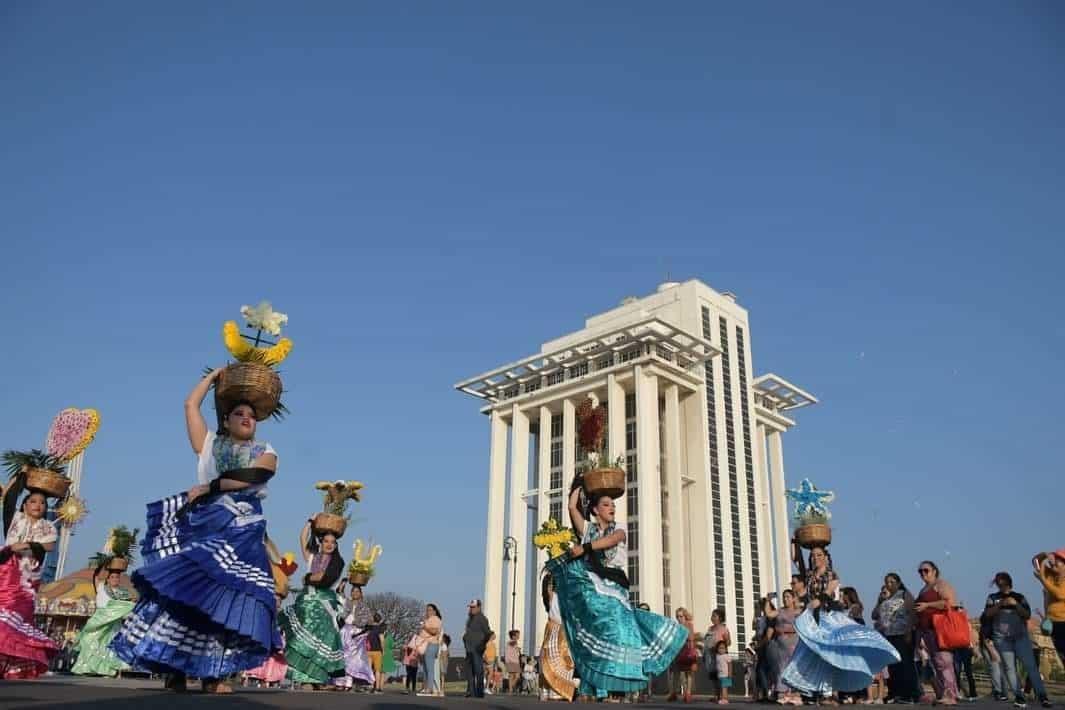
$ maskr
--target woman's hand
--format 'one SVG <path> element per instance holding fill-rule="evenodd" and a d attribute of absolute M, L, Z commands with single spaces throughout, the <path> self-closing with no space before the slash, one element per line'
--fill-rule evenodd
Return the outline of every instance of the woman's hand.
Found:
<path fill-rule="evenodd" d="M 20 552 L 29 549 L 29 543 L 23 542 L 17 542 L 9 545 L 9 549 L 14 552 Z"/>
<path fill-rule="evenodd" d="M 584 553 L 584 549 L 583 545 L 572 545 L 569 550 L 569 556 L 574 559 L 581 557 Z"/>
<path fill-rule="evenodd" d="M 212 383 L 216 382 L 219 377 L 224 370 L 224 366 L 213 370 L 209 373 L 206 379 Z"/>
<path fill-rule="evenodd" d="M 210 489 L 208 485 L 201 484 L 191 487 L 187 493 L 189 503 L 193 502 L 204 495 L 209 492 Z"/>
<path fill-rule="evenodd" d="M 929 604 L 925 602 L 917 602 L 914 606 L 915 612 L 922 613 L 928 609 Z"/>

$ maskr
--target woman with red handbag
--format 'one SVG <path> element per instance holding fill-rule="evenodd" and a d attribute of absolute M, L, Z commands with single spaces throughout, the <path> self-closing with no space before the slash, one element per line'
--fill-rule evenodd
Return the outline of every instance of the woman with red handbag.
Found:
<path fill-rule="evenodd" d="M 691 694 L 694 678 L 694 672 L 698 664 L 699 655 L 696 645 L 696 635 L 694 630 L 693 615 L 682 607 L 676 610 L 675 618 L 688 632 L 687 640 L 672 664 L 670 670 L 671 691 L 668 700 L 674 701 L 681 697 L 685 703 L 691 702 Z"/>
<path fill-rule="evenodd" d="M 941 647 L 936 631 L 934 619 L 937 615 L 944 615 L 956 605 L 956 596 L 952 586 L 940 577 L 939 568 L 932 562 L 927 560 L 920 563 L 918 571 L 924 583 L 914 608 L 918 615 L 918 631 L 919 643 L 923 644 L 931 659 L 934 671 L 933 684 L 938 704 L 951 705 L 957 704 L 957 685 L 954 670 L 953 653 L 949 649 Z"/>

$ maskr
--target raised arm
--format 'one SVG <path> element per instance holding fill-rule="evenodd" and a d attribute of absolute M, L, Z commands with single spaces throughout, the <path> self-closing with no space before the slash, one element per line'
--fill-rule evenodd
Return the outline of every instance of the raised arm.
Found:
<path fill-rule="evenodd" d="M 807 572 L 805 560 L 802 555 L 802 551 L 797 540 L 792 540 L 792 559 L 796 566 L 798 574 L 802 576 L 805 580 Z"/>
<path fill-rule="evenodd" d="M 312 524 L 310 520 L 308 520 L 302 529 L 299 536 L 300 548 L 307 563 L 309 564 L 313 555 L 308 548 L 309 541 L 312 530 L 311 529 Z"/>
<path fill-rule="evenodd" d="M 208 392 L 222 372 L 222 368 L 217 368 L 208 375 L 200 380 L 185 400 L 185 414 L 187 430 L 190 443 L 195 453 L 200 454 L 207 434 L 207 426 L 201 411 L 201 406 Z"/>
<path fill-rule="evenodd" d="M 583 538 L 586 524 L 586 520 L 581 512 L 579 503 L 582 484 L 582 478 L 578 475 L 574 480 L 569 497 L 568 508 L 570 514 L 570 518 L 578 537 Z"/>

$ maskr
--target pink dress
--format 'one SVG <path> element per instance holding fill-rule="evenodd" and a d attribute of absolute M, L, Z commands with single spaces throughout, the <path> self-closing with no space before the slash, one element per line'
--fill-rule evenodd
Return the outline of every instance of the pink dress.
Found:
<path fill-rule="evenodd" d="M 288 668 L 283 649 L 271 655 L 261 666 L 244 672 L 246 677 L 258 680 L 267 683 L 279 683 L 285 679 Z M 284 636 L 282 633 L 282 638 L 284 641 Z"/>
<path fill-rule="evenodd" d="M 54 543 L 58 536 L 54 524 L 44 519 L 33 520 L 21 512 L 16 512 L 6 536 L 5 544 L 1 551 L 6 558 L 0 565 L 0 677 L 7 679 L 36 677 L 47 671 L 49 661 L 60 649 L 47 635 L 36 627 L 34 617 L 36 593 L 40 583 L 40 566 L 29 550 L 13 553 L 7 547 L 20 542 Z"/>

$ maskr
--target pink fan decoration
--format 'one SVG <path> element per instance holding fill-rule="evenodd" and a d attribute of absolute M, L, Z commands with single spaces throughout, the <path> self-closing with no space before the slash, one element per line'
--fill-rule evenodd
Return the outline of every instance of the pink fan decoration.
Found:
<path fill-rule="evenodd" d="M 98 430 L 100 421 L 98 412 L 93 409 L 80 410 L 76 408 L 68 408 L 61 411 L 54 420 L 47 437 L 46 447 L 48 452 L 64 461 L 71 460 L 84 450 L 93 440 Z"/>

